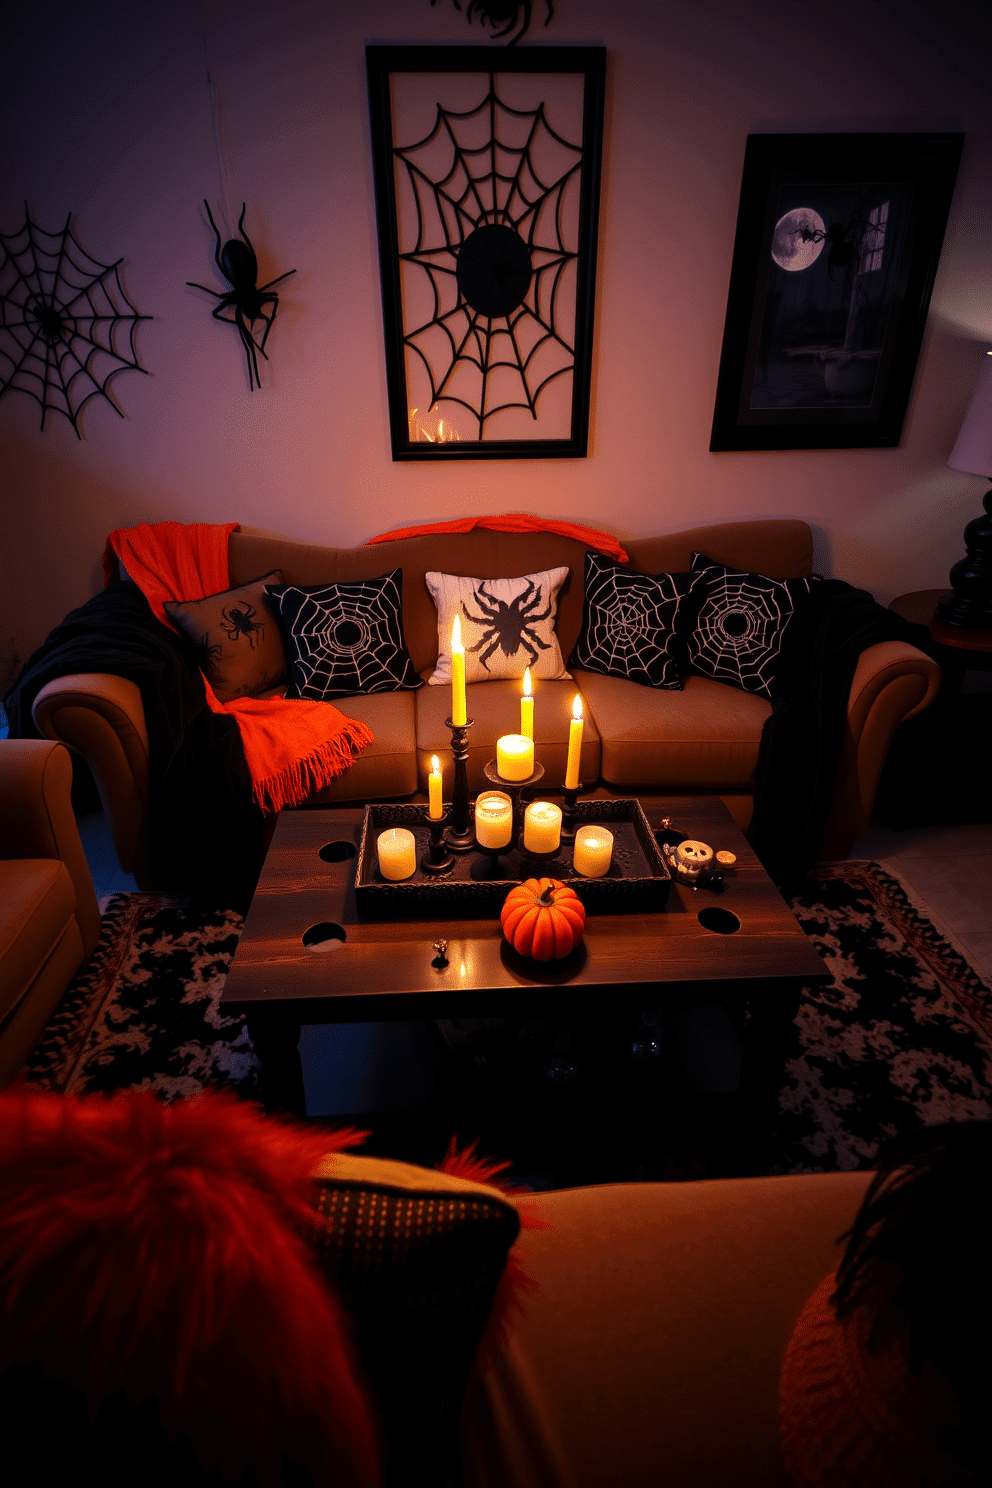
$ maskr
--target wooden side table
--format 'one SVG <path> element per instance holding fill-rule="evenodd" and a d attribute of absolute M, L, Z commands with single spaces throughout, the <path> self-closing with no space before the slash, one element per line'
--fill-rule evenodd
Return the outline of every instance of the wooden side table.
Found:
<path fill-rule="evenodd" d="M 966 670 L 992 671 L 992 630 L 974 630 L 948 625 L 935 619 L 937 604 L 951 593 L 945 589 L 909 592 L 892 600 L 888 608 L 907 620 L 928 627 L 935 644 L 936 659 L 941 667 L 944 679 L 944 693 L 949 696 L 956 696 L 960 691 Z"/>

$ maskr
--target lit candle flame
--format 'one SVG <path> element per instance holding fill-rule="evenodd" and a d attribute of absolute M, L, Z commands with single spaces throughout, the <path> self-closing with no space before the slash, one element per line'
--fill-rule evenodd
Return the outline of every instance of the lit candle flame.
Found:
<path fill-rule="evenodd" d="M 439 759 L 437 755 L 432 755 L 432 773 L 436 775 L 440 773 Z"/>
<path fill-rule="evenodd" d="M 582 706 L 582 700 L 580 695 L 576 695 L 573 702 L 573 717 L 576 719 L 581 719 L 583 715 Z"/>
<path fill-rule="evenodd" d="M 460 616 L 456 614 L 453 621 L 451 646 L 453 654 L 455 652 L 463 653 L 464 649 L 462 641 L 460 621 Z"/>
<path fill-rule="evenodd" d="M 532 693 L 532 684 L 530 667 L 525 670 L 523 681 L 523 695 L 529 697 Z"/>

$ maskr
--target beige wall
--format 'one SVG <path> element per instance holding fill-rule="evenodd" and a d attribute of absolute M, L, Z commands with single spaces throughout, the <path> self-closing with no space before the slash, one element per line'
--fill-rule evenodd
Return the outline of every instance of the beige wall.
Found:
<path fill-rule="evenodd" d="M 0 231 L 20 225 L 25 197 L 42 225 L 60 224 L 71 208 L 84 246 L 106 262 L 123 255 L 127 286 L 140 310 L 154 317 L 139 330 L 140 357 L 150 376 L 124 372 L 113 385 L 124 419 L 96 399 L 83 415 L 83 441 L 58 417 L 40 433 L 38 407 L 20 394 L 0 398 L 2 517 L 0 650 L 27 651 L 66 610 L 94 592 L 106 530 L 143 519 L 239 520 L 301 539 L 350 544 L 397 524 L 472 512 L 521 509 L 568 516 L 638 536 L 714 519 L 797 514 L 815 526 L 820 565 L 880 596 L 943 583 L 984 486 L 944 464 L 992 333 L 992 173 L 988 71 L 991 8 L 979 0 L 681 0 L 561 0 L 546 32 L 544 0 L 534 0 L 533 42 L 605 44 L 610 50 L 590 454 L 587 460 L 392 464 L 389 449 L 363 47 L 368 41 L 485 43 L 448 0 L 214 0 L 188 0 L 57 0 L 32 8 L 2 4 L 5 74 L 0 92 Z M 920 129 L 965 129 L 966 147 L 903 440 L 898 450 L 710 454 L 708 444 L 746 133 Z M 243 198 L 265 278 L 295 267 L 283 297 L 260 392 L 250 393 L 236 333 L 211 322 L 208 301 L 183 281 L 212 282 L 211 241 L 200 203 L 223 206 L 204 51 L 219 86 L 222 139 L 235 215 Z"/>

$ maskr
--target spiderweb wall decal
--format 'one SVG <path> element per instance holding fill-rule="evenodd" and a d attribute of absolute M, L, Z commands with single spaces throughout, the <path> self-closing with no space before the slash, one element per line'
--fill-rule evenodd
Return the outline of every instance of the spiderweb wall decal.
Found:
<path fill-rule="evenodd" d="M 26 205 L 24 226 L 12 235 L 0 235 L 0 394 L 13 390 L 25 392 L 41 406 L 41 429 L 50 410 L 67 416 L 80 439 L 79 416 L 88 399 L 100 395 L 123 417 L 107 390 L 111 379 L 123 370 L 147 371 L 139 366 L 134 341 L 137 322 L 151 317 L 140 315 L 124 291 L 118 271 L 122 258 L 109 265 L 92 258 L 80 245 L 70 230 L 71 214 L 60 232 L 50 233 L 32 221 Z"/>
<path fill-rule="evenodd" d="M 427 136 L 392 152 L 407 184 L 416 215 L 416 242 L 398 257 L 426 278 L 430 292 L 429 314 L 404 334 L 404 344 L 420 359 L 429 380 L 431 409 L 442 402 L 466 409 L 475 422 L 474 436 L 482 440 L 488 421 L 507 408 L 523 408 L 536 421 L 539 396 L 553 380 L 571 373 L 574 366 L 574 284 L 566 272 L 577 256 L 577 243 L 565 234 L 565 196 L 581 166 L 583 150 L 550 126 L 544 103 L 530 109 L 513 108 L 499 97 L 495 73 L 489 75 L 487 89 L 476 107 L 459 111 L 438 104 L 434 126 Z M 555 161 L 550 175 L 538 157 Z"/>

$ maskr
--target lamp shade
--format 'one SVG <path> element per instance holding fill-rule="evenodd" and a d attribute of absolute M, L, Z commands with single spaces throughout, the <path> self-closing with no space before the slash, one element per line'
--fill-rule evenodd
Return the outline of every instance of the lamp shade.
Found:
<path fill-rule="evenodd" d="M 956 443 L 947 463 L 952 469 L 992 478 L 992 354 L 987 354 L 978 383 L 963 422 Z"/>

